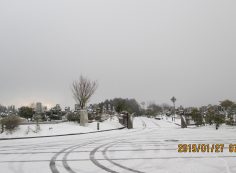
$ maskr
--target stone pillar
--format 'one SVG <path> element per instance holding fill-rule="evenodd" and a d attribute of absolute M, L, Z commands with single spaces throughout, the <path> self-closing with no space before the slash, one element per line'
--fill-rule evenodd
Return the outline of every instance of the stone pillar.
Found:
<path fill-rule="evenodd" d="M 80 119 L 80 125 L 82 126 L 86 126 L 88 123 L 88 115 L 87 110 L 81 110 L 79 111 Z"/>
<path fill-rule="evenodd" d="M 133 115 L 131 114 L 126 115 L 128 116 L 128 123 L 127 121 L 128 127 L 126 128 L 130 129 L 133 129 Z"/>
<path fill-rule="evenodd" d="M 186 124 L 185 120 L 181 114 L 180 118 L 181 116 L 181 128 L 187 128 L 187 124 Z"/>

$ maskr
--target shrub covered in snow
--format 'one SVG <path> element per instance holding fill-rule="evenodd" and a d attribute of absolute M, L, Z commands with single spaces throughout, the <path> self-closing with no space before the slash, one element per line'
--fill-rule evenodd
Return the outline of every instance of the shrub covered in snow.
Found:
<path fill-rule="evenodd" d="M 66 116 L 68 121 L 72 121 L 77 122 L 79 123 L 80 121 L 80 117 L 78 113 L 74 114 L 76 113 L 68 113 L 67 116 Z"/>
<path fill-rule="evenodd" d="M 21 121 L 20 117 L 19 117 L 15 115 L 11 115 L 7 116 L 1 119 L 2 132 L 5 130 L 11 132 L 16 129 L 19 125 Z"/>

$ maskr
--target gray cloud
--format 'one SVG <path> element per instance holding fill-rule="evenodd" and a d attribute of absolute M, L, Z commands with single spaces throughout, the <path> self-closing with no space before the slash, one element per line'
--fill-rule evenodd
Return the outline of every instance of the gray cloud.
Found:
<path fill-rule="evenodd" d="M 214 104 L 223 99 L 227 98 L 236 101 L 235 65 L 236 61 L 236 42 L 235 1 L 208 0 L 210 1 L 198 0 L 191 1 L 183 0 L 177 1 L 171 0 L 161 1 L 157 0 L 153 1 L 129 0 L 121 1 L 99 0 L 68 1 L 62 0 L 23 1 L 0 1 L 0 57 L 1 61 L 0 74 L 1 83 L 0 88 L 0 103 L 20 105 L 34 101 L 40 101 L 51 104 L 73 105 L 74 101 L 71 93 L 70 86 L 73 80 L 78 79 L 81 73 L 99 82 L 99 88 L 91 102 L 96 102 L 115 97 L 131 97 L 141 101 L 156 101 L 157 103 L 168 102 L 173 95 L 178 99 L 177 104 L 188 106 L 195 105 Z"/>

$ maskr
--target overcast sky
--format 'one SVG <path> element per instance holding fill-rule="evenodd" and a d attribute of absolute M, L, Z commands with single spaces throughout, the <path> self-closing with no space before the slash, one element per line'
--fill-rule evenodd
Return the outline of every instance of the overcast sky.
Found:
<path fill-rule="evenodd" d="M 72 106 L 74 102 L 71 91 L 71 85 L 74 80 L 78 79 L 81 74 L 99 82 L 99 88 L 90 101 L 94 103 L 116 97 L 135 98 L 139 101 L 162 103 L 169 103 L 172 96 L 177 98 L 177 105 L 190 106 L 198 106 L 208 104 L 216 104 L 225 99 L 236 100 L 236 0 L 230 0 L 115 0 L 40 0 L 36 1 L 28 0 L 0 0 L 0 88 L 0 104 L 7 105 L 14 104 L 18 106 L 40 101 L 44 104 L 49 105 L 59 104 Z"/>

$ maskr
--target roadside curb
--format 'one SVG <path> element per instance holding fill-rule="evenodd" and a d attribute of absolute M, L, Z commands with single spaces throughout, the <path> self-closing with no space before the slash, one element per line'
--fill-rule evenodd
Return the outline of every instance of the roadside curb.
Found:
<path fill-rule="evenodd" d="M 165 122 L 171 123 L 176 125 L 181 126 L 180 124 L 174 122 L 168 121 Z"/>
<path fill-rule="evenodd" d="M 173 123 L 179 126 L 181 126 L 181 125 L 177 123 Z"/>
<path fill-rule="evenodd" d="M 103 132 L 112 131 L 125 129 L 127 127 L 119 127 L 121 128 L 111 129 L 105 130 L 95 131 L 82 133 L 78 133 L 64 134 L 59 135 L 43 136 L 39 136 L 29 137 L 25 137 L 9 138 L 0 138 L 0 141 L 6 140 L 10 140 L 25 139 L 40 138 L 45 138 L 56 137 L 67 136 L 71 136 L 80 135 L 89 134 Z"/>

